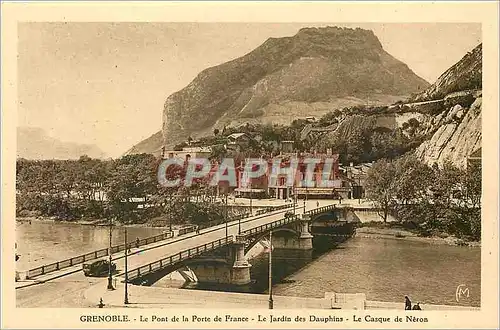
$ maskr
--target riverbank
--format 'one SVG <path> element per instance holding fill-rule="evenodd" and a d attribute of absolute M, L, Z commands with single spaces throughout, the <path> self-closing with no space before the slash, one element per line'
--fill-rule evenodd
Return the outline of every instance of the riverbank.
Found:
<path fill-rule="evenodd" d="M 87 220 L 83 219 L 75 220 L 60 220 L 53 217 L 16 217 L 16 222 L 21 223 L 28 223 L 32 222 L 45 223 L 53 223 L 70 224 L 92 226 L 109 226 L 109 221 L 105 219 L 97 219 Z M 169 226 L 152 226 L 149 221 L 145 222 L 145 223 L 125 224 L 118 222 L 113 222 L 114 226 L 137 228 L 144 228 L 163 229 L 167 229 Z M 184 226 L 182 225 L 172 225 L 173 229 Z"/>
<path fill-rule="evenodd" d="M 363 226 L 356 229 L 356 237 L 375 239 L 389 239 L 422 242 L 430 244 L 440 244 L 456 246 L 479 247 L 481 246 L 481 242 L 475 241 L 469 241 L 452 236 L 437 236 L 423 237 L 411 231 L 400 228 L 392 228 L 382 223 L 377 225 L 371 224 L 368 226 Z"/>

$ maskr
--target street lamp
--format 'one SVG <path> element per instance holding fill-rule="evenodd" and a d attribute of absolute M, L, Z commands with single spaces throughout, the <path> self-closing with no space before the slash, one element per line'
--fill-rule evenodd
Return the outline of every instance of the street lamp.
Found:
<path fill-rule="evenodd" d="M 241 235 L 241 216 L 239 216 L 238 219 L 238 234 Z"/>
<path fill-rule="evenodd" d="M 303 204 L 304 213 L 305 215 L 306 209 L 306 203 L 308 196 L 308 189 L 306 185 L 306 192 Z"/>
<path fill-rule="evenodd" d="M 358 201 L 359 205 L 361 203 L 362 191 L 360 180 L 361 178 L 361 173 L 358 173 L 358 190 L 359 188 L 358 195 L 359 193 L 358 197 L 359 197 Z M 363 169 L 361 169 L 360 170 L 363 174 Z"/>
<path fill-rule="evenodd" d="M 227 193 L 226 191 L 225 198 L 225 231 L 226 239 L 227 241 L 228 233 L 228 212 L 227 208 L 228 198 Z"/>
<path fill-rule="evenodd" d="M 269 240 L 269 278 L 268 282 L 269 288 L 269 309 L 273 309 L 273 305 L 272 288 L 272 248 L 273 250 L 272 241 L 272 230 L 270 231 Z"/>
<path fill-rule="evenodd" d="M 128 295 L 128 252 L 127 227 L 125 227 L 125 289 L 124 304 L 129 304 Z"/>
<path fill-rule="evenodd" d="M 250 184 L 250 214 L 253 215 L 252 200 L 252 185 L 251 180 L 249 184 Z"/>
<path fill-rule="evenodd" d="M 358 204 L 362 203 L 361 202 L 361 189 L 360 180 L 360 176 L 358 173 Z"/>
<path fill-rule="evenodd" d="M 113 287 L 112 278 L 112 225 L 113 227 L 112 221 L 112 217 L 110 217 L 109 226 L 109 256 L 108 275 L 108 282 L 107 289 L 110 290 L 114 290 L 115 288 Z"/>

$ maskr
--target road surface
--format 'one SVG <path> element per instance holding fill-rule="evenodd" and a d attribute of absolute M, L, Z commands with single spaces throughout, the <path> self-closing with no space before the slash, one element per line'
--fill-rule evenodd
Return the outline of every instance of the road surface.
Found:
<path fill-rule="evenodd" d="M 77 271 L 81 265 L 65 271 L 68 272 L 75 272 L 59 278 L 51 279 L 49 277 L 47 282 L 25 287 L 20 287 L 16 289 L 16 305 L 19 307 L 92 307 L 83 297 L 83 292 L 89 288 L 94 284 L 101 284 L 106 282 L 107 278 L 88 278 L 84 276 L 82 271 Z M 225 224 L 203 230 L 197 235 L 193 233 L 187 235 L 164 243 L 159 242 L 154 245 L 165 245 L 132 255 L 128 259 L 128 269 L 130 270 L 172 255 L 184 250 L 217 240 L 226 236 Z M 241 224 L 241 231 L 249 229 L 281 219 L 287 210 L 280 210 L 270 214 L 266 214 L 246 219 Z M 228 235 L 238 235 L 238 222 L 234 221 L 228 227 Z M 120 274 L 124 269 L 124 258 L 114 259 L 117 265 L 117 269 Z M 306 204 L 306 210 L 317 208 L 316 201 L 311 200 Z M 299 201 L 299 207 L 296 208 L 296 213 L 300 215 L 303 211 L 303 206 Z M 320 206 L 330 205 L 330 201 L 323 201 Z M 116 255 L 122 256 L 122 253 Z"/>

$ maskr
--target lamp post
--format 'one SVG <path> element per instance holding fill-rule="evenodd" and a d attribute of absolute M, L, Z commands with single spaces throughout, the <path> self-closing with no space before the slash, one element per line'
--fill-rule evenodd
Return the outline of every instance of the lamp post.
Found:
<path fill-rule="evenodd" d="M 360 176 L 358 173 L 358 204 L 362 203 L 361 202 L 361 189 L 360 180 Z"/>
<path fill-rule="evenodd" d="M 113 227 L 112 221 L 112 217 L 110 217 L 109 226 L 109 256 L 108 275 L 108 281 L 107 290 L 114 290 L 115 288 L 113 287 L 112 278 L 112 225 Z"/>
<path fill-rule="evenodd" d="M 268 282 L 269 288 L 269 309 L 273 309 L 273 305 L 272 288 L 272 248 L 273 250 L 272 241 L 272 230 L 270 231 L 269 240 L 269 284 Z"/>
<path fill-rule="evenodd" d="M 359 192 L 358 190 L 359 195 L 358 204 L 361 204 L 362 190 L 360 181 L 361 177 L 361 173 L 358 173 L 358 186 Z M 360 168 L 361 172 L 363 172 L 362 168 L 361 170 Z"/>
<path fill-rule="evenodd" d="M 129 304 L 128 295 L 128 252 L 127 227 L 125 227 L 125 283 L 124 304 Z"/>
<path fill-rule="evenodd" d="M 253 215 L 252 200 L 252 187 L 251 178 L 250 180 L 250 184 L 249 182 L 250 188 L 250 211 L 251 215 Z"/>
<path fill-rule="evenodd" d="M 228 199 L 227 193 L 226 191 L 225 198 L 225 232 L 226 240 L 227 242 L 228 232 L 228 211 L 227 207 Z"/>
<path fill-rule="evenodd" d="M 303 209 L 305 215 L 306 209 L 306 203 L 308 196 L 308 189 L 306 185 L 306 192 L 303 204 Z"/>

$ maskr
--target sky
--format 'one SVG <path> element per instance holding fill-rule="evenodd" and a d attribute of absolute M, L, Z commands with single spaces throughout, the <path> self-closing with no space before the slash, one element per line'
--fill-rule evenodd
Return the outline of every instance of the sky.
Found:
<path fill-rule="evenodd" d="M 148 137 L 161 129 L 163 105 L 169 95 L 183 88 L 203 69 L 220 64 L 241 56 L 253 50 L 270 37 L 293 36 L 301 27 L 337 26 L 358 27 L 373 30 L 386 51 L 409 66 L 416 74 L 432 83 L 446 70 L 481 42 L 481 24 L 432 23 L 412 24 L 389 24 L 283 23 L 85 23 L 78 22 L 57 23 L 18 23 L 18 126 L 41 127 L 50 135 L 63 141 L 98 145 L 109 157 L 118 157 L 135 144 Z"/>

